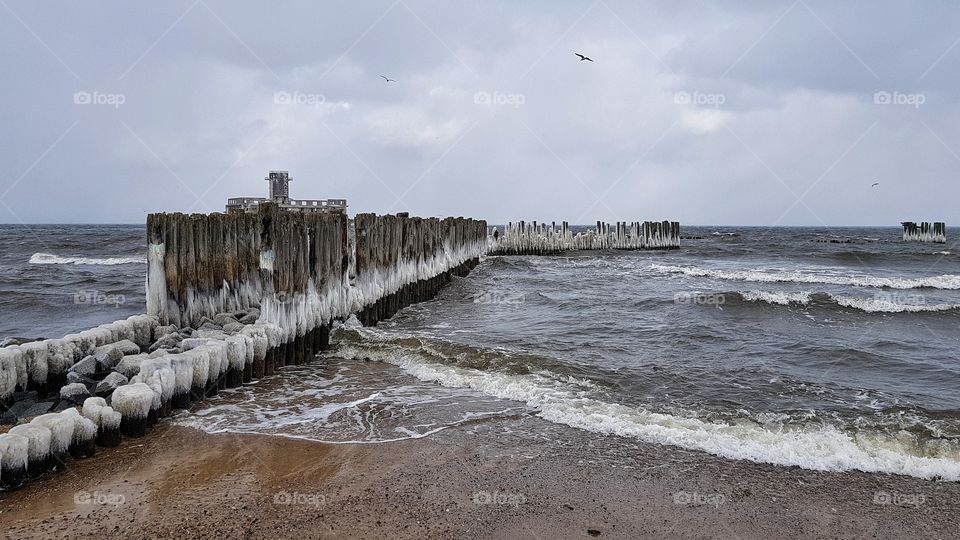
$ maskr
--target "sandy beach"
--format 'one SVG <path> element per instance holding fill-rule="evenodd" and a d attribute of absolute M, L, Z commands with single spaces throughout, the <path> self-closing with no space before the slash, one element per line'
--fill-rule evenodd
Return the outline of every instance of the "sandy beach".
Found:
<path fill-rule="evenodd" d="M 0 496 L 0 519 L 9 538 L 153 538 L 170 535 L 185 538 L 713 538 L 836 538 L 953 537 L 960 526 L 960 485 L 887 475 L 819 472 L 720 459 L 694 452 L 589 435 L 526 416 L 452 428 L 426 438 L 382 444 L 332 444 L 260 435 L 214 434 L 163 424 L 142 440 L 126 440 L 120 448 L 104 450 L 94 459 L 69 463 L 69 470 Z M 538 440 L 530 440 L 528 423 L 538 423 Z"/>

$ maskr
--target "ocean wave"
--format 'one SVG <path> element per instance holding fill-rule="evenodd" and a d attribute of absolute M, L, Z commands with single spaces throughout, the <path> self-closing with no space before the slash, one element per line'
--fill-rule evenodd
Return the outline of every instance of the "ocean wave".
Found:
<path fill-rule="evenodd" d="M 724 298 L 731 297 L 742 301 L 787 306 L 792 305 L 853 308 L 867 313 L 905 313 L 938 312 L 960 310 L 960 304 L 942 303 L 929 303 L 920 295 L 898 295 L 880 294 L 869 297 L 864 297 L 837 295 L 824 292 L 810 292 L 766 291 L 755 290 L 751 291 L 723 293 Z"/>
<path fill-rule="evenodd" d="M 836 275 L 806 271 L 728 270 L 713 268 L 653 264 L 649 267 L 654 271 L 671 274 L 677 273 L 695 277 L 706 277 L 725 280 L 770 283 L 781 282 L 804 283 L 813 283 L 867 287 L 901 289 L 930 288 L 955 290 L 960 288 L 960 275 L 950 274 L 920 278 L 895 278 L 866 275 Z"/>
<path fill-rule="evenodd" d="M 414 347 L 376 336 L 375 330 L 362 329 L 363 340 L 348 339 L 338 346 L 337 356 L 356 359 L 369 358 L 393 364 L 421 380 L 451 387 L 472 389 L 495 397 L 523 402 L 545 420 L 593 432 L 634 438 L 650 443 L 671 445 L 728 458 L 825 471 L 855 470 L 899 474 L 928 479 L 960 480 L 960 446 L 954 441 L 925 441 L 904 431 L 895 436 L 868 430 L 852 433 L 820 423 L 803 426 L 793 426 L 765 424 L 746 418 L 738 422 L 714 422 L 701 419 L 694 414 L 664 414 L 597 399 L 584 389 L 563 384 L 561 377 L 551 377 L 539 372 L 521 375 L 463 367 L 435 357 L 424 347 Z"/>
<path fill-rule="evenodd" d="M 146 257 L 122 257 L 100 258 L 76 257 L 64 257 L 53 254 L 45 253 L 35 253 L 30 257 L 29 264 L 52 265 L 62 265 L 66 264 L 79 265 L 108 266 L 130 264 L 146 264 Z"/>

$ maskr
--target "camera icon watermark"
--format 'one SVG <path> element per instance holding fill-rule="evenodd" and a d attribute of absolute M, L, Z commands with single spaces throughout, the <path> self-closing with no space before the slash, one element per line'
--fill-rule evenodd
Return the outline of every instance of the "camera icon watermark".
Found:
<path fill-rule="evenodd" d="M 918 108 L 925 103 L 926 99 L 925 94 L 921 93 L 904 93 L 897 91 L 890 92 L 888 91 L 878 91 L 873 94 L 873 102 L 877 105 L 903 105 L 912 106 Z"/>
<path fill-rule="evenodd" d="M 480 91 L 474 94 L 474 103 L 478 105 L 490 105 L 511 106 L 517 109 L 525 103 L 526 99 L 524 94 L 512 93 L 502 93 L 498 91 L 489 92 L 487 91 Z"/>
<path fill-rule="evenodd" d="M 926 502 L 926 497 L 922 494 L 904 494 L 897 492 L 878 491 L 874 494 L 873 503 L 882 506 L 892 506 L 911 507 L 918 508 Z"/>
<path fill-rule="evenodd" d="M 472 499 L 473 503 L 477 505 L 499 505 L 512 506 L 516 508 L 527 502 L 527 497 L 522 494 L 495 491 L 491 492 L 487 491 L 478 491 L 473 494 Z"/>
<path fill-rule="evenodd" d="M 525 303 L 525 295 L 520 293 L 505 294 L 503 293 L 494 293 L 488 291 L 474 297 L 474 303 L 477 304 L 515 305 L 519 305 Z"/>
<path fill-rule="evenodd" d="M 110 305 L 117 307 L 126 303 L 126 297 L 122 294 L 108 294 L 94 290 L 81 290 L 74 293 L 73 298 L 74 305 L 98 306 L 99 305 Z"/>
<path fill-rule="evenodd" d="M 278 91 L 274 93 L 273 101 L 275 105 L 288 105 L 305 106 L 318 108 L 324 104 L 326 100 L 324 94 L 314 93 L 307 93 L 299 91 L 287 92 L 289 91 Z"/>
<path fill-rule="evenodd" d="M 696 305 L 721 306 L 726 303 L 726 298 L 725 294 L 717 293 L 679 292 L 674 295 L 674 303 L 677 305 Z"/>
<path fill-rule="evenodd" d="M 692 92 L 686 91 L 680 91 L 675 93 L 673 98 L 674 104 L 682 106 L 707 107 L 719 108 L 726 102 L 726 98 L 725 94 L 719 93 L 703 93 L 696 90 Z"/>
<path fill-rule="evenodd" d="M 925 296 L 921 294 L 907 293 L 878 292 L 874 294 L 874 300 L 878 302 L 908 306 L 923 306 L 927 304 Z"/>
<path fill-rule="evenodd" d="M 79 491 L 74 494 L 74 503 L 78 506 L 111 506 L 118 507 L 124 504 L 126 500 L 125 495 L 98 491 L 89 492 L 87 491 Z"/>
<path fill-rule="evenodd" d="M 326 498 L 324 494 L 280 491 L 275 493 L 272 498 L 273 504 L 281 506 L 321 506 L 326 504 Z"/>
<path fill-rule="evenodd" d="M 685 506 L 713 506 L 717 508 L 726 502 L 726 496 L 720 493 L 711 493 L 703 494 L 696 492 L 679 491 L 673 494 L 673 502 L 678 505 Z"/>
<path fill-rule="evenodd" d="M 106 93 L 98 91 L 89 92 L 87 91 L 78 91 L 73 94 L 73 103 L 77 105 L 103 105 L 112 106 L 117 109 L 126 102 L 126 98 L 124 94 L 120 93 Z"/>

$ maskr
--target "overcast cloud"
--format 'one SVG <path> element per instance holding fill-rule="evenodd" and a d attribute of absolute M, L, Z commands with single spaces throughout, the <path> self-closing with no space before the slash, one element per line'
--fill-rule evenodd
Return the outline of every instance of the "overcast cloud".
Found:
<path fill-rule="evenodd" d="M 462 2 L 436 1 L 252 2 L 202 1 L 61 3 L 0 0 L 0 116 L 0 153 L 5 172 L 0 183 L 0 223 L 142 223 L 148 211 L 221 211 L 228 196 L 263 196 L 268 169 L 290 170 L 294 198 L 347 198 L 352 212 L 410 212 L 416 215 L 465 215 L 499 223 L 515 219 L 572 221 L 674 219 L 686 224 L 893 225 L 904 219 L 960 223 L 960 101 L 960 6 L 947 2 L 646 2 Z M 596 61 L 578 62 L 575 50 Z"/>

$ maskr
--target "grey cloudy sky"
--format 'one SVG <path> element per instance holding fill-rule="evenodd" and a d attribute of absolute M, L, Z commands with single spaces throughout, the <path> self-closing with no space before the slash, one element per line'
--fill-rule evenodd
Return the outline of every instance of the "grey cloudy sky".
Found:
<path fill-rule="evenodd" d="M 903 219 L 960 222 L 960 101 L 960 5 L 947 2 L 613 2 L 466 2 L 434 1 L 254 2 L 201 1 L 68 3 L 0 0 L 0 156 L 5 170 L 0 185 L 0 223 L 143 222 L 146 211 L 220 211 L 228 196 L 264 194 L 268 169 L 288 169 L 293 177 L 292 196 L 303 198 L 348 198 L 352 212 L 410 212 L 417 215 L 468 215 L 496 223 L 519 219 L 568 221 L 674 219 L 688 224 L 895 225 Z M 573 51 L 589 55 L 595 62 L 579 62 Z"/>

